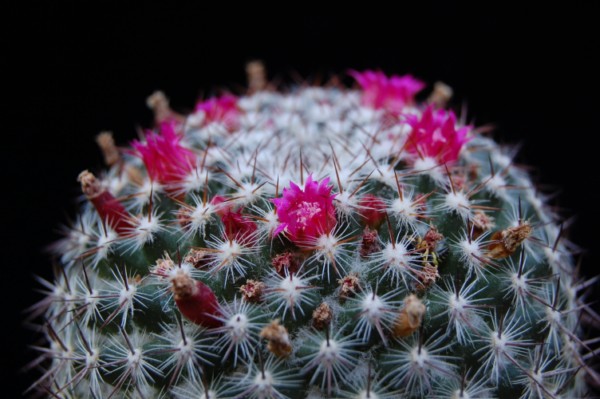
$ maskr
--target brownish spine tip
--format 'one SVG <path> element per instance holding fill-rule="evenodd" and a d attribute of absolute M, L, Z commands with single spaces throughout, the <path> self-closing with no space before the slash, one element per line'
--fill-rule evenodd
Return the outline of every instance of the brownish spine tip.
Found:
<path fill-rule="evenodd" d="M 344 301 L 345 299 L 354 295 L 360 291 L 360 281 L 358 275 L 355 273 L 350 273 L 349 275 L 345 276 L 337 281 L 340 286 L 340 290 L 339 294 L 340 300 Z"/>

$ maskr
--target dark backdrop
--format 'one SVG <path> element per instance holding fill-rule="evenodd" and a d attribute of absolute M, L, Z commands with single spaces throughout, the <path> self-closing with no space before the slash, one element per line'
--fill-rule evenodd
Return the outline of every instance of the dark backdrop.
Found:
<path fill-rule="evenodd" d="M 600 49 L 594 9 L 574 0 L 564 7 L 500 3 L 485 8 L 447 1 L 410 7 L 400 3 L 396 10 L 368 2 L 330 13 L 301 3 L 285 4 L 294 11 L 271 8 L 209 10 L 203 3 L 196 7 L 166 6 L 130 7 L 99 5 L 80 8 L 73 6 L 32 6 L 2 10 L 2 95 L 3 99 L 1 143 L 2 255 L 0 259 L 3 340 L 0 375 L 11 382 L 2 386 L 14 392 L 2 397 L 17 397 L 33 376 L 16 373 L 33 354 L 25 348 L 34 338 L 21 327 L 22 309 L 37 300 L 33 275 L 50 276 L 50 263 L 42 248 L 56 239 L 56 227 L 74 212 L 74 198 L 78 193 L 77 175 L 83 168 L 97 169 L 103 165 L 93 137 L 101 130 L 111 129 L 120 145 L 134 138 L 136 125 L 149 126 L 152 114 L 145 106 L 145 97 L 157 88 L 166 91 L 175 110 L 190 109 L 198 96 L 224 87 L 235 88 L 244 84 L 244 62 L 255 57 L 265 60 L 271 76 L 290 82 L 297 76 L 314 79 L 350 69 L 380 68 L 389 73 L 412 73 L 429 83 L 440 79 L 456 89 L 455 105 L 467 104 L 471 118 L 477 123 L 497 125 L 496 137 L 502 142 L 523 144 L 518 160 L 536 166 L 533 173 L 540 183 L 561 194 L 553 203 L 562 207 L 565 217 L 578 216 L 569 236 L 589 252 L 584 259 L 584 272 L 594 276 L 600 258 L 598 249 L 599 163 L 597 118 L 600 93 L 598 62 L 592 59 Z"/>

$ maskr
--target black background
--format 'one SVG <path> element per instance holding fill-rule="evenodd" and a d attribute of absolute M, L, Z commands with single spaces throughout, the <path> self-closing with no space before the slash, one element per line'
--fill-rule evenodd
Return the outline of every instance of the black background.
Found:
<path fill-rule="evenodd" d="M 310 79 L 327 78 L 332 73 L 342 74 L 348 69 L 380 68 L 389 73 L 411 73 L 428 82 L 443 81 L 455 88 L 455 106 L 467 104 L 471 120 L 478 124 L 495 124 L 498 141 L 523 145 L 517 160 L 534 166 L 533 175 L 550 192 L 561 192 L 552 203 L 561 207 L 566 217 L 577 216 L 569 237 L 587 251 L 583 265 L 586 274 L 595 276 L 600 258 L 598 248 L 600 156 L 596 142 L 599 138 L 598 109 L 600 95 L 598 53 L 600 48 L 595 9 L 575 0 L 562 7 L 499 3 L 485 7 L 449 1 L 437 3 L 426 2 L 417 7 L 399 3 L 395 9 L 369 2 L 329 12 L 301 3 L 285 4 L 286 10 L 257 5 L 244 11 L 236 7 L 212 11 L 200 3 L 193 7 L 179 5 L 134 7 L 110 6 L 99 2 L 94 6 L 32 6 L 2 10 L 1 64 L 3 105 L 0 138 L 1 148 L 2 254 L 0 258 L 2 348 L 0 352 L 1 375 L 11 383 L 3 384 L 3 397 L 17 397 L 33 378 L 17 372 L 34 354 L 26 347 L 34 338 L 22 328 L 23 308 L 40 299 L 34 292 L 34 274 L 50 278 L 51 264 L 43 248 L 57 238 L 56 227 L 74 213 L 74 198 L 79 194 L 75 176 L 83 169 L 100 170 L 102 161 L 93 139 L 100 130 L 112 129 L 119 144 L 125 144 L 136 136 L 135 126 L 150 126 L 152 117 L 144 98 L 157 88 L 166 91 L 175 110 L 191 109 L 199 95 L 215 93 L 219 88 L 240 88 L 244 83 L 244 62 L 254 58 L 264 59 L 271 75 L 289 83 L 297 76 Z"/>

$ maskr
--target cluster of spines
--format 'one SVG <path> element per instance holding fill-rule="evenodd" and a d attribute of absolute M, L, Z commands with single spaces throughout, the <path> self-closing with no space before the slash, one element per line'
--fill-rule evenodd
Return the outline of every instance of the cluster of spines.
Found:
<path fill-rule="evenodd" d="M 422 88 L 412 77 L 391 78 L 372 72 L 354 75 L 363 88 L 362 93 L 337 89 L 308 88 L 286 95 L 258 90 L 254 95 L 237 99 L 231 95 L 202 102 L 187 120 L 169 109 L 165 97 L 157 93 L 149 101 L 157 118 L 158 131 L 133 144 L 135 151 L 119 153 L 108 135 L 98 137 L 110 170 L 101 180 L 86 172 L 79 177 L 89 202 L 64 240 L 55 246 L 63 264 L 55 283 L 44 282 L 48 297 L 35 307 L 35 315 L 45 315 L 44 327 L 50 344 L 37 361 L 51 364 L 35 386 L 54 396 L 87 394 L 98 397 L 139 396 L 285 398 L 306 395 L 297 389 L 307 383 L 313 386 L 306 396 L 389 397 L 395 395 L 445 397 L 486 397 L 517 393 L 523 397 L 557 397 L 581 394 L 584 372 L 598 379 L 587 363 L 595 354 L 591 342 L 579 339 L 581 313 L 598 318 L 578 294 L 590 284 L 576 282 L 569 246 L 528 178 L 495 143 L 458 125 L 453 113 L 438 108 L 441 94 L 434 91 L 429 106 L 414 105 L 413 91 Z"/>

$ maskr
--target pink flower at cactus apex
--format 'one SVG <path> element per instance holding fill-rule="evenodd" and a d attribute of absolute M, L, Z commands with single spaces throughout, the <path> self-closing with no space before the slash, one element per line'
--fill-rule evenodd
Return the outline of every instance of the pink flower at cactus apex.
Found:
<path fill-rule="evenodd" d="M 318 237 L 330 233 L 335 226 L 336 219 L 333 201 L 335 194 L 331 194 L 332 188 L 329 184 L 329 178 L 325 178 L 321 182 L 314 180 L 309 175 L 303 189 L 290 181 L 290 188 L 284 188 L 282 197 L 272 200 L 277 209 L 277 213 L 280 223 L 275 232 L 275 235 L 283 231 L 288 238 L 297 245 L 306 244 Z"/>
<path fill-rule="evenodd" d="M 460 152 L 463 147 L 469 140 L 467 136 L 470 129 L 469 125 L 456 129 L 456 117 L 453 111 L 448 111 L 440 109 L 436 111 L 432 106 L 428 106 L 420 117 L 412 114 L 406 116 L 407 123 L 412 127 L 412 131 L 409 136 L 405 147 L 408 152 L 423 158 L 432 158 L 441 164 L 454 162 L 458 159 Z"/>
<path fill-rule="evenodd" d="M 196 162 L 196 155 L 190 149 L 183 147 L 180 143 L 181 137 L 176 133 L 174 123 L 170 122 L 164 122 L 159 125 L 159 134 L 151 132 L 147 133 L 145 143 L 136 140 L 132 142 L 132 145 L 142 159 L 146 167 L 148 175 L 152 181 L 171 187 L 178 184 L 195 168 Z"/>
<path fill-rule="evenodd" d="M 214 97 L 197 103 L 195 110 L 197 112 L 202 112 L 204 117 L 203 123 L 208 124 L 216 122 L 221 123 L 230 131 L 235 130 L 239 124 L 240 111 L 237 105 L 237 97 L 227 94 L 220 97 Z"/>
<path fill-rule="evenodd" d="M 405 106 L 414 103 L 414 96 L 425 87 L 424 83 L 410 75 L 394 76 L 387 77 L 383 72 L 367 70 L 363 72 L 354 71 L 350 71 L 350 75 L 355 78 L 358 83 L 362 88 L 361 99 L 362 104 L 371 108 L 380 109 L 396 114 L 400 113 Z"/>

